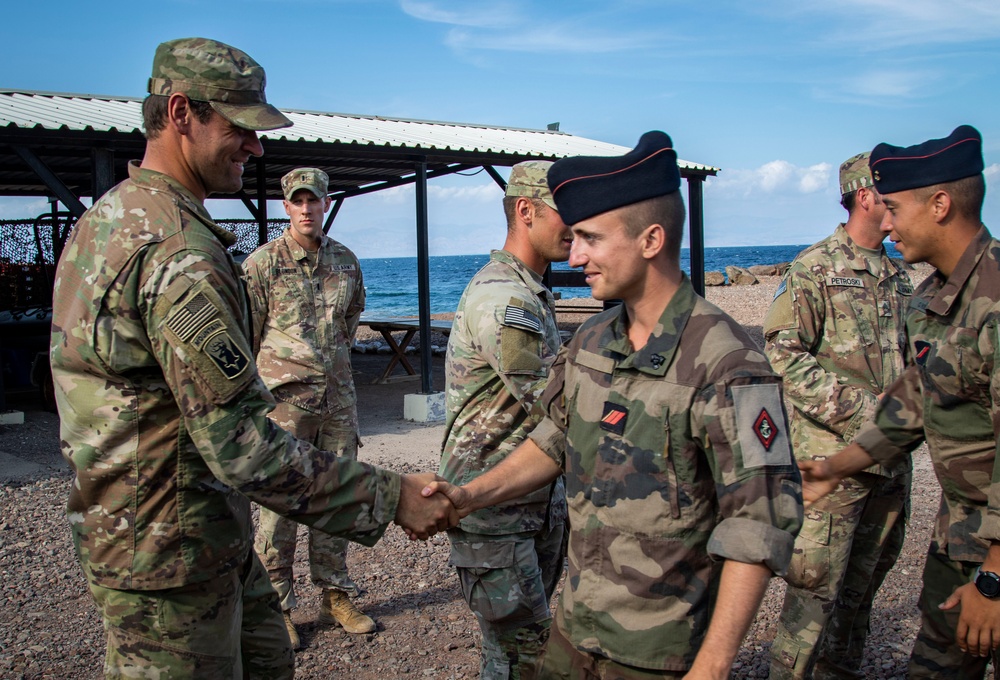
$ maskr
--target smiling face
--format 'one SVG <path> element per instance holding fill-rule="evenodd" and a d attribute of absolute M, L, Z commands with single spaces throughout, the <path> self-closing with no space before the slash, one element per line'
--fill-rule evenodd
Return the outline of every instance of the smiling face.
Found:
<path fill-rule="evenodd" d="M 329 197 L 320 198 L 306 187 L 295 191 L 290 198 L 283 201 L 284 208 L 291 221 L 291 234 L 294 240 L 308 250 L 316 250 L 321 242 L 323 234 L 323 216 L 329 207 L 331 202 Z"/>
<path fill-rule="evenodd" d="M 582 221 L 572 227 L 574 237 L 569 262 L 571 266 L 582 268 L 593 297 L 599 300 L 620 299 L 628 301 L 641 297 L 647 264 L 643 254 L 643 235 L 636 237 L 629 235 L 621 210 L 613 210 Z"/>
<path fill-rule="evenodd" d="M 907 263 L 927 262 L 935 266 L 935 255 L 942 251 L 938 240 L 945 235 L 936 222 L 931 209 L 931 198 L 922 196 L 917 190 L 908 190 L 885 195 L 882 197 L 886 208 L 881 225 L 882 232 L 887 234 Z"/>
<path fill-rule="evenodd" d="M 201 123 L 196 117 L 192 117 L 190 152 L 188 158 L 192 174 L 202 186 L 206 195 L 217 193 L 234 193 L 242 188 L 244 166 L 252 156 L 262 156 L 263 150 L 256 132 L 238 127 L 214 111 L 206 123 Z"/>

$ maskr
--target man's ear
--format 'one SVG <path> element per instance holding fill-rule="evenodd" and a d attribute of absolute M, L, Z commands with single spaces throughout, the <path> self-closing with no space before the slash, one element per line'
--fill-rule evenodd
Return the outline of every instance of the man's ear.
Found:
<path fill-rule="evenodd" d="M 515 214 L 529 227 L 533 224 L 534 210 L 534 205 L 530 199 L 524 196 L 516 198 L 515 209 Z"/>
<path fill-rule="evenodd" d="M 186 95 L 182 93 L 174 93 L 169 96 L 167 107 L 167 124 L 175 128 L 180 134 L 187 134 L 190 130 L 194 113 L 190 105 L 190 101 Z"/>
<path fill-rule="evenodd" d="M 644 230 L 640 237 L 642 241 L 642 254 L 644 258 L 651 259 L 658 255 L 664 248 L 666 240 L 664 228 L 659 224 L 652 224 Z"/>
<path fill-rule="evenodd" d="M 952 215 L 953 209 L 952 199 L 949 193 L 943 190 L 939 190 L 932 195 L 928 201 L 933 217 L 938 224 L 942 224 Z"/>

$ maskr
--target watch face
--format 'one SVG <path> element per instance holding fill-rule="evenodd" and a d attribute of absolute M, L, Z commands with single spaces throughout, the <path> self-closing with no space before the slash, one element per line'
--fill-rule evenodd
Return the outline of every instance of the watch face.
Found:
<path fill-rule="evenodd" d="M 985 597 L 992 598 L 1000 594 L 1000 577 L 991 572 L 980 572 L 976 580 L 976 587 Z"/>

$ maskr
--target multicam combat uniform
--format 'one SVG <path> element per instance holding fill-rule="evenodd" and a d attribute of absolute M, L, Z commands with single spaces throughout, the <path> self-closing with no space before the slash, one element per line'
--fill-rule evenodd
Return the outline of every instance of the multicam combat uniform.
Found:
<path fill-rule="evenodd" d="M 366 300 L 359 260 L 347 247 L 324 235 L 318 250 L 312 254 L 295 241 L 289 228 L 283 235 L 255 250 L 244 263 L 253 319 L 253 342 L 258 372 L 278 403 L 270 418 L 290 432 L 324 450 L 356 460 L 358 446 L 356 396 L 351 370 L 350 347 Z M 255 545 L 285 610 L 294 609 L 293 564 L 298 523 L 262 507 Z M 309 529 L 309 557 L 311 577 L 315 585 L 356 595 L 359 590 L 346 571 L 347 540 Z"/>
<path fill-rule="evenodd" d="M 875 428 L 866 429 L 854 440 L 880 464 L 895 464 L 925 438 L 944 496 L 930 545 L 919 605 L 922 615 L 922 627 L 914 647 L 909 668 L 910 677 L 982 677 L 987 659 L 963 654 L 954 643 L 959 610 L 942 611 L 937 608 L 957 586 L 971 582 L 976 567 L 983 562 L 991 542 L 1000 542 L 1000 486 L 997 481 L 998 448 L 1000 441 L 1000 309 L 1000 244 L 983 226 L 947 278 L 935 271 L 916 290 L 906 320 L 910 348 L 914 361 L 890 388 L 875 414 Z"/>
<path fill-rule="evenodd" d="M 832 235 L 799 254 L 779 287 L 764 324 L 765 351 L 775 371 L 784 377 L 785 396 L 792 409 L 790 420 L 793 452 L 798 460 L 822 459 L 838 453 L 871 420 L 880 394 L 903 372 L 906 340 L 903 316 L 913 290 L 907 272 L 882 250 L 878 260 L 869 259 L 840 224 Z M 772 651 L 771 678 L 859 677 L 873 596 L 902 548 L 910 480 L 909 456 L 889 469 L 877 466 L 844 480 L 841 487 L 807 510 L 785 581 L 789 583 Z"/>
<path fill-rule="evenodd" d="M 546 376 L 560 346 L 552 295 L 533 271 L 506 250 L 492 251 L 489 263 L 472 278 L 460 301 L 449 340 L 446 367 L 447 418 L 440 475 L 459 486 L 493 468 L 521 443 L 542 415 L 528 415 L 546 385 Z M 517 678 L 534 664 L 547 637 L 551 619 L 549 603 L 563 569 L 566 511 L 564 486 L 561 478 L 552 485 L 506 503 L 476 511 L 462 520 L 459 528 L 448 532 L 452 543 L 451 564 L 456 567 L 467 600 L 483 631 L 481 678 Z"/>
<path fill-rule="evenodd" d="M 634 351 L 628 337 L 624 306 L 588 319 L 558 356 L 539 404 L 548 416 L 528 436 L 565 470 L 570 525 L 569 568 L 552 636 L 568 639 L 579 652 L 608 658 L 619 664 L 681 674 L 691 666 L 708 629 L 723 559 L 765 564 L 776 573 L 784 573 L 802 517 L 800 478 L 790 450 L 780 381 L 744 329 L 697 294 L 685 276 L 645 347 Z M 543 658 L 543 677 L 573 677 L 569 658 L 550 645 Z"/>
<path fill-rule="evenodd" d="M 128 179 L 107 193 L 79 220 L 58 265 L 54 301 L 51 358 L 60 417 L 63 453 L 77 472 L 67 509 L 78 555 L 108 630 L 108 672 L 196 677 L 287 677 L 293 672 L 293 659 L 277 600 L 251 547 L 250 499 L 317 528 L 372 545 L 394 517 L 401 482 L 398 475 L 324 453 L 280 430 L 266 415 L 275 404 L 252 364 L 248 307 L 238 268 L 225 248 L 236 239 L 213 222 L 203 205 L 173 178 L 131 164 Z"/>

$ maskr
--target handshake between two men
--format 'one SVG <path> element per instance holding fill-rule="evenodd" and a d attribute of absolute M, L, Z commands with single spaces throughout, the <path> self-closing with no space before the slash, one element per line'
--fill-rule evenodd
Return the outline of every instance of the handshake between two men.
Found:
<path fill-rule="evenodd" d="M 465 498 L 462 490 L 449 484 L 433 472 L 401 475 L 400 495 L 394 520 L 406 533 L 411 540 L 425 540 L 437 533 L 456 526 L 461 518 L 468 514 L 469 509 L 462 510 L 462 506 L 454 504 Z"/>

